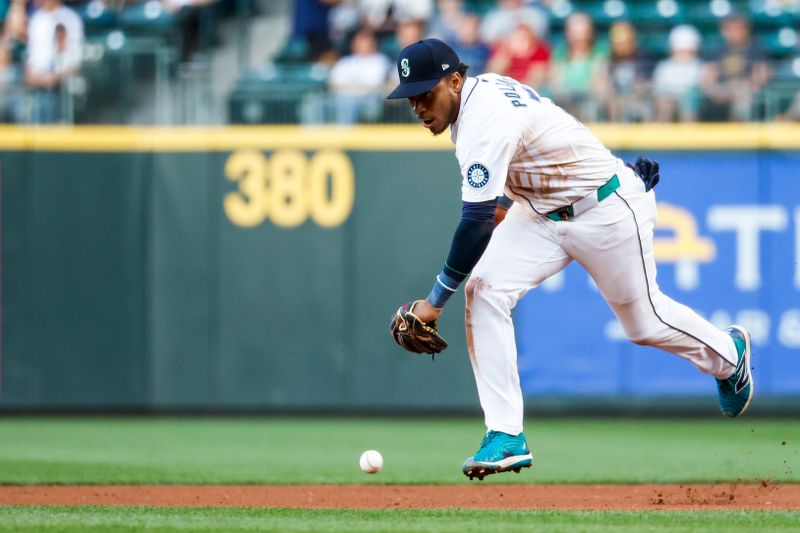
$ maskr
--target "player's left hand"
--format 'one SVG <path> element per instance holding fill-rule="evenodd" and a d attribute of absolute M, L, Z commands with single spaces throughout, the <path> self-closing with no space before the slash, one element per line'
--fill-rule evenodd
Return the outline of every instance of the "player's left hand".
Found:
<path fill-rule="evenodd" d="M 425 300 L 417 300 L 400 307 L 393 316 L 390 322 L 390 330 L 393 338 L 397 344 L 409 352 L 416 353 L 436 354 L 447 348 L 447 343 L 438 333 L 437 319 L 442 310 L 434 308 Z M 424 319 L 434 315 L 434 319 Z"/>
<path fill-rule="evenodd" d="M 654 188 L 660 179 L 659 170 L 659 162 L 639 156 L 633 165 L 626 163 L 627 166 L 633 170 L 641 178 L 644 183 L 646 192 L 647 192 Z"/>

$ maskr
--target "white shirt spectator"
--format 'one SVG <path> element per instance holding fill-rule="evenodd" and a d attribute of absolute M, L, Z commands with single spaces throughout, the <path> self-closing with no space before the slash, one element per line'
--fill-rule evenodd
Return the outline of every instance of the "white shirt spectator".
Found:
<path fill-rule="evenodd" d="M 652 81 L 653 93 L 657 95 L 674 97 L 678 98 L 686 95 L 700 86 L 703 68 L 703 64 L 697 55 L 700 44 L 700 34 L 694 27 L 687 25 L 678 25 L 670 32 L 669 41 L 671 56 L 659 62 L 654 71 Z"/>
<path fill-rule="evenodd" d="M 393 8 L 393 16 L 396 22 L 401 22 L 412 20 L 429 20 L 433 14 L 433 0 L 360 0 L 359 4 L 362 15 L 369 23 L 372 27 L 380 27 L 385 21 L 390 8 Z"/>
<path fill-rule="evenodd" d="M 352 55 L 344 57 L 337 62 L 332 69 L 329 76 L 329 83 L 332 89 L 339 94 L 360 95 L 366 95 L 373 94 L 383 89 L 386 82 L 388 73 L 392 65 L 386 57 L 378 52 L 368 55 Z"/>
<path fill-rule="evenodd" d="M 28 28 L 28 50 L 27 67 L 34 73 L 41 74 L 53 71 L 56 61 L 57 49 L 55 39 L 55 29 L 58 24 L 62 24 L 65 28 L 67 33 L 68 47 L 72 55 L 78 54 L 81 49 L 84 37 L 83 23 L 79 15 L 74 10 L 62 5 L 50 10 L 40 8 L 31 17 Z"/>
<path fill-rule="evenodd" d="M 652 79 L 653 94 L 676 97 L 681 97 L 698 88 L 701 80 L 703 65 L 701 60 L 695 59 L 688 61 L 680 61 L 670 58 L 660 61 L 655 70 Z"/>
<path fill-rule="evenodd" d="M 64 74 L 68 75 L 78 71 L 82 62 L 82 52 L 80 48 L 67 46 L 66 50 L 57 50 L 54 56 L 54 71 L 60 74 Z"/>

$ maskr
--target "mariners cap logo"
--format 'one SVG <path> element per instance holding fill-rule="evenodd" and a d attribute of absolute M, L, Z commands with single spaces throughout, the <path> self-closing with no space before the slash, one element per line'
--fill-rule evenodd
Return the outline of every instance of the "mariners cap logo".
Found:
<path fill-rule="evenodd" d="M 415 97 L 431 90 L 442 78 L 457 71 L 460 61 L 455 51 L 447 44 L 437 39 L 429 38 L 410 45 L 402 50 L 396 62 L 397 73 L 399 80 L 399 85 L 386 97 L 390 99 Z"/>
<path fill-rule="evenodd" d="M 470 186 L 477 189 L 484 187 L 489 182 L 489 171 L 482 163 L 474 163 L 467 169 L 467 181 Z"/>
<path fill-rule="evenodd" d="M 400 65 L 401 67 L 401 73 L 403 77 L 407 78 L 410 74 L 410 70 L 409 59 L 407 58 L 403 58 Z"/>

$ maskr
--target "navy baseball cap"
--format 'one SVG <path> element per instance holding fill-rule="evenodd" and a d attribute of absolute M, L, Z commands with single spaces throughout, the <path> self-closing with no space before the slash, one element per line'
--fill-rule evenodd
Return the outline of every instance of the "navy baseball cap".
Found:
<path fill-rule="evenodd" d="M 440 40 L 433 38 L 429 38 L 415 43 L 402 50 L 397 59 L 397 66 L 400 83 L 387 97 L 387 99 L 405 98 L 420 95 L 430 90 L 444 77 L 457 71 L 460 61 L 459 57 L 452 48 Z"/>

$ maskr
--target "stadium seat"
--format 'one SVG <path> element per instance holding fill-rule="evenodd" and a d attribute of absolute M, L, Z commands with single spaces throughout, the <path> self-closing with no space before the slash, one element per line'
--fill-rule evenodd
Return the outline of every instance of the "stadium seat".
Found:
<path fill-rule="evenodd" d="M 103 33 L 114 27 L 117 22 L 117 15 L 115 10 L 105 2 L 101 0 L 92 0 L 88 2 L 74 7 L 76 11 L 80 16 L 84 24 L 85 32 L 88 35 Z"/>
<path fill-rule="evenodd" d="M 795 24 L 800 16 L 800 9 L 794 6 L 790 7 L 786 2 L 782 3 L 777 0 L 751 0 L 749 7 L 749 15 L 755 29 L 768 28 L 774 29 L 786 26 L 791 26 Z"/>
<path fill-rule="evenodd" d="M 629 19 L 637 28 L 650 27 L 663 29 L 671 27 L 684 22 L 688 15 L 685 5 L 674 0 L 659 0 L 657 1 L 638 2 L 632 3 L 629 7 Z"/>
<path fill-rule="evenodd" d="M 737 10 L 744 11 L 744 5 L 740 2 L 733 0 L 704 0 L 689 7 L 689 13 L 687 22 L 699 28 L 701 31 L 719 27 L 720 21 L 724 18 Z"/>
<path fill-rule="evenodd" d="M 465 7 L 468 11 L 483 15 L 492 9 L 496 6 L 496 0 L 465 0 Z"/>
<path fill-rule="evenodd" d="M 312 64 L 283 65 L 279 64 L 269 64 L 257 70 L 249 71 L 239 79 L 229 97 L 228 104 L 230 122 L 239 124 L 288 123 L 301 123 L 301 106 L 309 94 L 322 94 L 326 89 L 327 69 L 323 66 Z"/>
<path fill-rule="evenodd" d="M 764 120 L 773 120 L 779 115 L 786 112 L 792 105 L 800 92 L 800 57 L 784 61 L 775 71 L 775 78 L 756 95 L 758 104 L 763 108 L 763 114 L 760 118 Z"/>
<path fill-rule="evenodd" d="M 638 39 L 639 49 L 645 56 L 658 59 L 663 58 L 669 55 L 668 31 L 652 31 L 650 32 L 639 32 Z"/>
<path fill-rule="evenodd" d="M 605 0 L 601 2 L 594 2 L 586 6 L 585 10 L 590 16 L 598 28 L 606 28 L 618 20 L 625 20 L 630 18 L 630 9 L 627 3 L 623 0 Z"/>
<path fill-rule="evenodd" d="M 774 31 L 763 32 L 756 36 L 759 43 L 769 55 L 775 58 L 784 58 L 796 53 L 798 50 L 798 32 L 793 28 L 787 26 Z"/>
<path fill-rule="evenodd" d="M 777 62 L 775 63 L 775 67 L 773 71 L 773 80 L 778 81 L 792 81 L 800 83 L 800 54 Z"/>
<path fill-rule="evenodd" d="M 323 65 L 311 63 L 307 63 L 288 65 L 274 63 L 270 63 L 256 70 L 252 70 L 246 73 L 242 78 L 243 81 L 252 81 L 261 83 L 266 82 L 270 83 L 274 86 L 280 85 L 293 84 L 303 85 L 311 87 L 324 86 L 327 79 L 327 68 Z"/>
<path fill-rule="evenodd" d="M 309 60 L 310 49 L 308 43 L 303 39 L 289 38 L 284 45 L 274 58 L 274 61 L 279 64 L 300 64 Z"/>
<path fill-rule="evenodd" d="M 179 31 L 179 27 L 176 16 L 164 8 L 161 2 L 157 0 L 148 0 L 144 2 L 126 5 L 120 12 L 118 17 L 120 25 L 127 33 L 142 35 L 165 37 L 172 36 Z"/>
<path fill-rule="evenodd" d="M 574 4 L 568 0 L 554 0 L 550 5 L 550 23 L 551 31 L 558 31 L 564 28 L 565 20 L 575 11 L 578 10 Z"/>
<path fill-rule="evenodd" d="M 718 52 L 725 46 L 725 41 L 723 36 L 716 30 L 712 30 L 708 31 L 702 32 L 701 51 L 701 56 L 705 58 L 709 58 L 714 56 Z"/>

